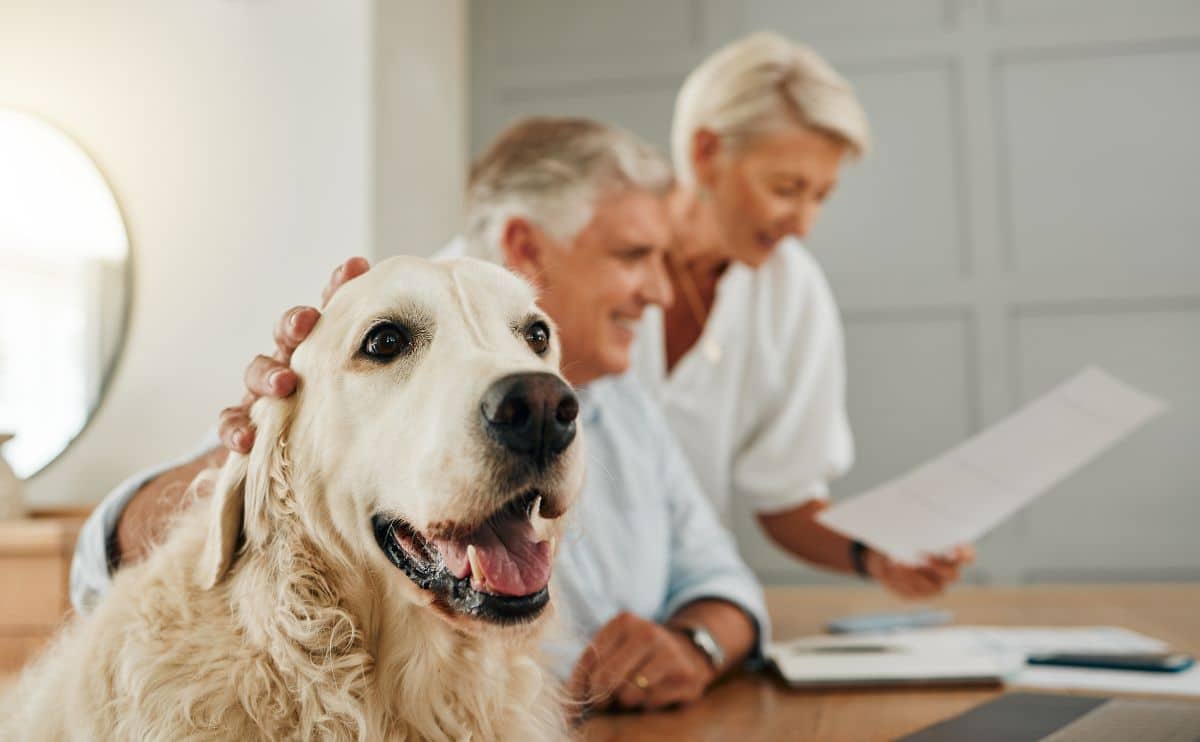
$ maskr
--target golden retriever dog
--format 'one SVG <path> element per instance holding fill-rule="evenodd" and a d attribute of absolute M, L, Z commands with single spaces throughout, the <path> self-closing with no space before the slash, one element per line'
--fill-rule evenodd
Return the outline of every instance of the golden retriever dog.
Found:
<path fill-rule="evenodd" d="M 255 403 L 256 442 L 249 456 L 234 455 L 206 481 L 212 496 L 197 498 L 146 562 L 118 571 L 110 591 L 91 616 L 75 622 L 0 701 L 0 738 L 7 740 L 541 740 L 567 736 L 559 687 L 541 660 L 538 645 L 548 619 L 549 581 L 555 532 L 582 485 L 583 454 L 576 433 L 577 400 L 557 371 L 561 348 L 530 287 L 502 268 L 469 258 L 435 264 L 418 258 L 394 258 L 341 288 L 291 362 L 302 382 L 292 397 Z"/>

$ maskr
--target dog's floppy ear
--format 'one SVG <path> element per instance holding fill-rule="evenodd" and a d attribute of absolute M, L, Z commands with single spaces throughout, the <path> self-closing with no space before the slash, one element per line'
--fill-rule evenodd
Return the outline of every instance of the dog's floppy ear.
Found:
<path fill-rule="evenodd" d="M 197 567 L 197 575 L 201 587 L 206 590 L 213 588 L 227 572 L 233 561 L 233 555 L 242 532 L 246 479 L 249 457 L 237 454 L 231 454 L 219 474 L 211 497 L 209 523 L 203 551 Z"/>
<path fill-rule="evenodd" d="M 267 516 L 266 512 L 273 487 L 286 486 L 285 475 L 286 465 L 283 454 L 283 434 L 290 411 L 290 402 L 264 399 L 255 405 L 253 417 L 257 427 L 254 445 L 249 455 L 231 454 L 219 473 L 211 499 L 208 529 L 202 554 L 197 567 L 197 578 L 202 588 L 208 590 L 218 584 L 232 566 L 236 552 L 243 539 L 252 540 L 265 534 Z"/>

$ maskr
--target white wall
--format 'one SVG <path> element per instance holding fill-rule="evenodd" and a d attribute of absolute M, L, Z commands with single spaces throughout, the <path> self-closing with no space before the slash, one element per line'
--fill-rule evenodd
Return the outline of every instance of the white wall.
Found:
<path fill-rule="evenodd" d="M 1200 431 L 1200 212 L 1193 203 L 1200 188 L 1200 3 L 1175 0 L 838 0 L 661 0 L 651 3 L 622 0 L 472 0 L 472 146 L 478 151 L 512 118 L 537 113 L 584 115 L 622 124 L 665 149 L 674 94 L 687 71 L 721 43 L 755 29 L 770 28 L 813 44 L 855 83 L 873 124 L 878 146 L 869 160 L 848 170 L 808 244 L 829 274 L 846 323 L 851 417 L 860 449 L 855 470 L 833 488 L 836 497 L 862 492 L 937 453 L 1093 362 L 1172 403 L 1172 410 L 985 539 L 971 579 L 985 581 L 1200 579 L 1200 469 L 1194 462 Z M 769 581 L 825 581 L 768 545 L 747 513 L 734 527 L 749 562 Z"/>
<path fill-rule="evenodd" d="M 112 185 L 126 218 L 135 264 L 135 292 L 129 336 L 112 385 L 94 421 L 67 452 L 26 487 L 35 504 L 94 500 L 135 469 L 187 450 L 214 420 L 219 409 L 240 399 L 242 369 L 254 353 L 269 349 L 274 320 L 290 304 L 314 302 L 331 268 L 346 255 L 369 253 L 371 241 L 372 2 L 365 0 L 191 0 L 186 2 L 59 0 L 6 0 L 0 8 L 0 104 L 36 112 L 62 128 L 91 154 Z"/>
<path fill-rule="evenodd" d="M 379 0 L 375 22 L 375 209 L 376 243 L 380 257 L 401 254 L 431 255 L 459 230 L 462 214 L 462 195 L 468 166 L 467 63 L 467 0 Z"/>

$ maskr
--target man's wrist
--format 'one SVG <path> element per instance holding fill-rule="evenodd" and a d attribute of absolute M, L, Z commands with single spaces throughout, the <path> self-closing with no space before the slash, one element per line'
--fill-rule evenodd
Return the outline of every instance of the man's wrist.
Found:
<path fill-rule="evenodd" d="M 725 651 L 710 631 L 698 622 L 679 622 L 667 627 L 684 638 L 715 675 L 719 674 L 725 666 L 727 660 Z"/>

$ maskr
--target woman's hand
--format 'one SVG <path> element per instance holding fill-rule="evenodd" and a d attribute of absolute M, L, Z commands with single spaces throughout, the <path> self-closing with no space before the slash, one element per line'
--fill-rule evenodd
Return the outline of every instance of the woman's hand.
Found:
<path fill-rule="evenodd" d="M 235 453 L 248 453 L 252 447 L 255 430 L 249 414 L 251 406 L 261 395 L 284 399 L 295 391 L 298 379 L 289 364 L 294 351 L 313 329 L 320 315 L 319 309 L 307 306 L 296 306 L 284 313 L 274 330 L 275 350 L 272 356 L 259 355 L 248 365 L 244 377 L 247 393 L 239 405 L 226 408 L 220 413 L 219 434 L 224 446 Z M 352 257 L 336 268 L 322 294 L 322 308 L 326 305 L 335 292 L 344 284 L 369 270 L 369 262 L 363 257 Z"/>
<path fill-rule="evenodd" d="M 868 574 L 876 581 L 898 596 L 908 599 L 922 599 L 936 596 L 959 578 L 961 569 L 974 561 L 975 555 L 973 547 L 963 544 L 947 554 L 929 558 L 922 565 L 912 566 L 900 564 L 873 550 L 868 551 L 865 558 L 865 564 Z"/>

